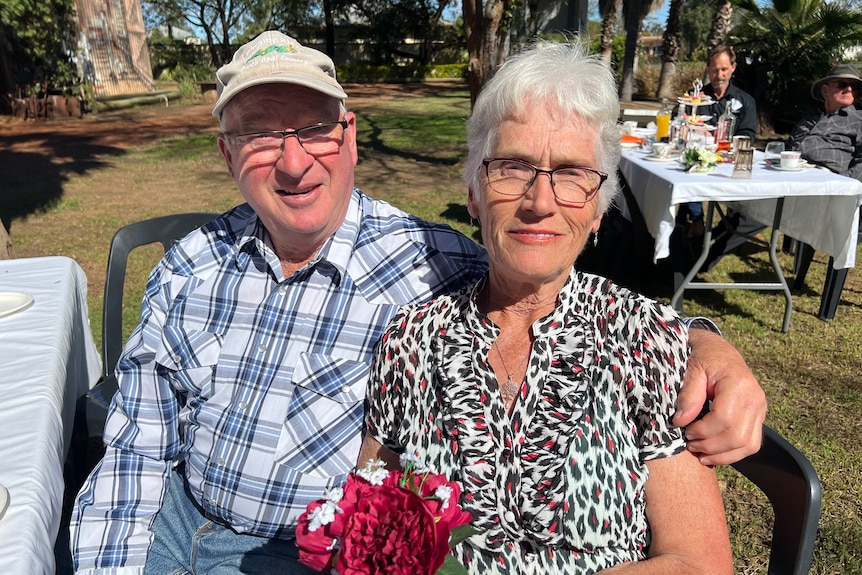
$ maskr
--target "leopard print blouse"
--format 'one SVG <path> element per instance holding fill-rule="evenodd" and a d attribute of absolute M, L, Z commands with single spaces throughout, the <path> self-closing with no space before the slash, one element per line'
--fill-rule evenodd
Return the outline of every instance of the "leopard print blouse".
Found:
<path fill-rule="evenodd" d="M 382 444 L 397 452 L 417 452 L 432 468 L 463 484 L 462 506 L 473 515 L 478 533 L 457 547 L 455 553 L 471 574 L 589 574 L 622 562 L 645 559 L 650 539 L 644 501 L 645 460 L 671 456 L 685 449 L 683 432 L 670 424 L 688 355 L 687 330 L 672 309 L 624 289 L 605 279 L 573 270 L 559 297 L 557 309 L 533 325 L 534 340 L 526 378 L 511 414 L 507 415 L 488 356 L 499 329 L 477 309 L 474 300 L 484 281 L 459 293 L 443 296 L 428 304 L 403 307 L 390 324 L 378 348 L 367 390 L 366 430 Z"/>

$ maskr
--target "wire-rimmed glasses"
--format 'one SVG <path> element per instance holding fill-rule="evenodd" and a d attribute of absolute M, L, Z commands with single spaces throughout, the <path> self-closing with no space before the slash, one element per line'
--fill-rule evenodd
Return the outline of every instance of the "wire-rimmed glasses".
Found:
<path fill-rule="evenodd" d="M 593 168 L 578 166 L 566 166 L 548 170 L 539 168 L 523 160 L 511 158 L 489 158 L 483 160 L 489 187 L 499 194 L 509 196 L 523 196 L 535 181 L 539 174 L 547 174 L 556 198 L 562 204 L 579 207 L 590 201 L 609 175 Z"/>
<path fill-rule="evenodd" d="M 304 150 L 309 154 L 315 156 L 321 156 L 337 152 L 342 144 L 345 131 L 348 125 L 348 120 L 320 123 L 294 130 L 267 131 L 233 135 L 225 134 L 226 138 L 233 144 L 239 147 L 242 153 L 255 156 L 259 161 L 273 161 L 280 157 L 284 149 L 284 142 L 287 137 L 295 136 Z"/>

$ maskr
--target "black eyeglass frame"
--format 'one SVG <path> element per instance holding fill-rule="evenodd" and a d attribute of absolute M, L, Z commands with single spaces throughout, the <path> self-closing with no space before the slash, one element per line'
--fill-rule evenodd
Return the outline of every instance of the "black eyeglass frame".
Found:
<path fill-rule="evenodd" d="M 485 169 L 485 174 L 490 186 L 490 173 L 489 165 L 493 162 L 498 161 L 511 161 L 525 166 L 531 168 L 534 172 L 533 177 L 526 181 L 523 191 L 517 194 L 503 192 L 491 187 L 496 193 L 509 197 L 523 197 L 535 182 L 538 176 L 543 173 L 548 175 L 554 195 L 558 202 L 575 207 L 581 207 L 587 204 L 596 194 L 607 179 L 609 174 L 591 167 L 571 165 L 572 166 L 562 166 L 549 170 L 540 168 L 524 160 L 517 158 L 507 158 L 486 158 L 481 161 Z M 556 193 L 556 185 L 553 177 L 555 172 L 562 170 L 570 170 L 573 169 L 584 170 L 596 174 L 600 178 L 599 182 L 594 189 L 590 191 L 586 198 L 582 201 L 572 201 L 559 198 Z"/>
<path fill-rule="evenodd" d="M 346 130 L 349 124 L 348 120 L 339 120 L 330 122 L 322 122 L 308 126 L 292 130 L 270 130 L 238 134 L 233 134 L 225 133 L 224 135 L 227 139 L 235 141 L 240 138 L 248 138 L 256 136 L 272 135 L 279 134 L 281 138 L 280 150 L 284 150 L 284 143 L 287 137 L 295 136 L 305 151 L 301 134 L 305 131 L 331 126 L 341 125 L 342 129 Z"/>

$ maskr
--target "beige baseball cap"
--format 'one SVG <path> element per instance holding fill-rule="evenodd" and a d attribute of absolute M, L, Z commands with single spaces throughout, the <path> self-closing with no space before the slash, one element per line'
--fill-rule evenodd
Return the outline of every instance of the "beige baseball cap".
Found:
<path fill-rule="evenodd" d="M 331 59 L 325 54 L 317 50 L 304 46 L 294 39 L 278 31 L 266 31 L 239 48 L 230 62 L 219 69 L 216 74 L 216 81 L 218 98 L 212 113 L 218 117 L 226 104 L 243 90 L 258 85 L 276 83 L 284 83 L 304 86 L 340 100 L 346 99 L 347 95 L 337 81 L 335 67 Z"/>

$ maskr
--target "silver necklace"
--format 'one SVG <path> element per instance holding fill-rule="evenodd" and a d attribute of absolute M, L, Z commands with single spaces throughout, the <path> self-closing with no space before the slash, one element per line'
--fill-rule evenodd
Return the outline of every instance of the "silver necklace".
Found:
<path fill-rule="evenodd" d="M 501 385 L 498 383 L 504 403 L 508 405 L 510 402 L 516 398 L 520 391 L 520 385 L 514 382 L 512 374 L 506 365 L 499 346 L 498 346 L 496 341 L 491 345 L 496 348 L 499 357 L 503 367 L 507 375 L 506 381 Z M 529 351 L 516 369 L 516 372 L 520 370 L 522 366 L 526 363 L 530 355 Z"/>

